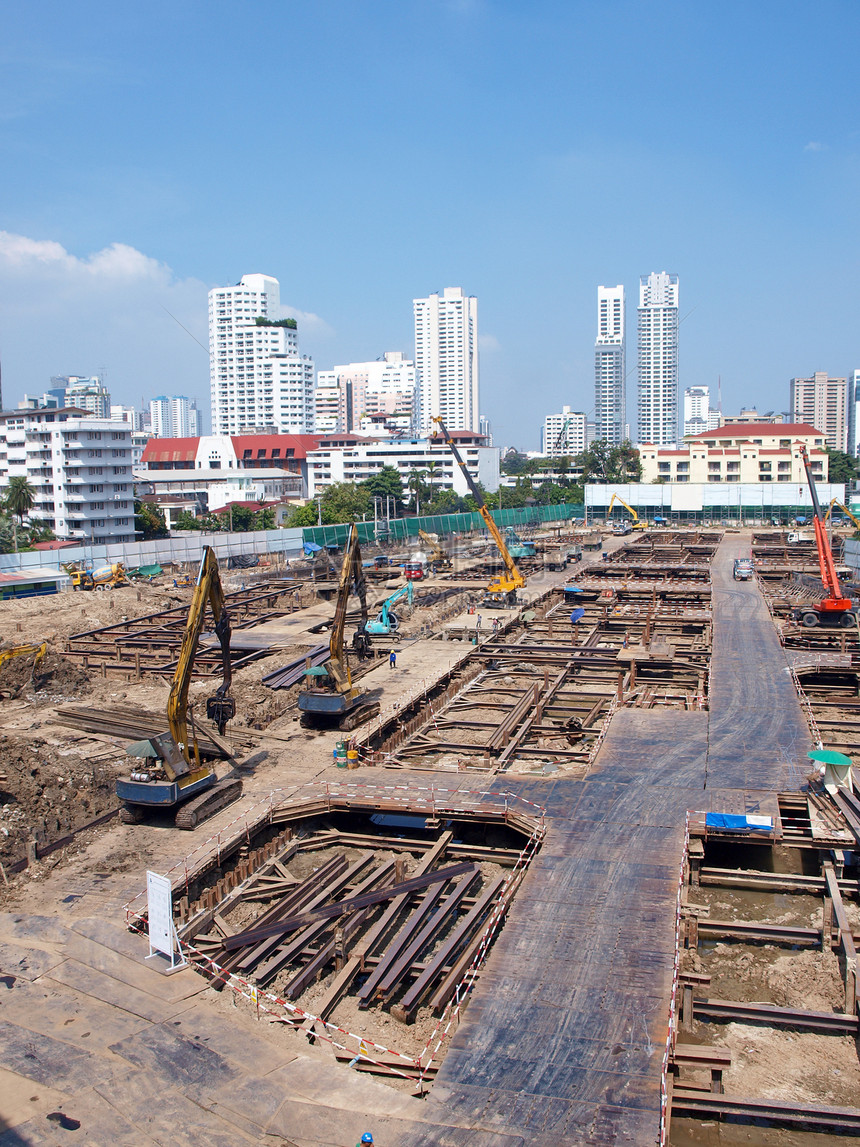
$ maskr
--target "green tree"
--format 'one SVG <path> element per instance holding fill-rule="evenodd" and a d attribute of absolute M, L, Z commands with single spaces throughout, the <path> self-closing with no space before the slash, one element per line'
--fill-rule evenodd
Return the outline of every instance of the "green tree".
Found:
<path fill-rule="evenodd" d="M 306 528 L 318 525 L 318 511 L 315 502 L 308 502 L 306 505 L 295 508 L 290 514 L 287 520 L 287 526 L 291 528 Z"/>
<path fill-rule="evenodd" d="M 254 515 L 254 524 L 253 528 L 256 530 L 271 530 L 276 528 L 275 510 L 268 508 L 261 507 Z"/>
<path fill-rule="evenodd" d="M 524 470 L 529 460 L 525 454 L 513 450 L 507 453 L 501 464 L 500 468 L 503 473 L 510 475 L 516 475 L 524 472 Z"/>
<path fill-rule="evenodd" d="M 857 460 L 850 455 L 844 452 L 825 447 L 826 452 L 829 456 L 828 467 L 828 482 L 833 483 L 842 483 L 846 484 L 853 483 L 858 477 Z"/>
<path fill-rule="evenodd" d="M 393 466 L 385 465 L 378 473 L 373 475 L 360 484 L 373 497 L 394 497 L 397 512 L 402 512 L 403 502 L 403 484 L 398 469 Z"/>
<path fill-rule="evenodd" d="M 203 520 L 197 517 L 187 510 L 179 513 L 174 522 L 174 527 L 176 530 L 189 531 L 193 530 L 198 531 L 204 528 Z"/>
<path fill-rule="evenodd" d="M 441 464 L 434 461 L 427 462 L 426 470 L 431 501 L 433 501 L 434 493 L 435 481 L 437 474 L 441 474 L 442 467 Z"/>
<path fill-rule="evenodd" d="M 407 486 L 412 495 L 411 501 L 412 509 L 415 514 L 419 514 L 420 503 L 425 500 L 429 501 L 429 491 L 425 482 L 427 471 L 423 470 L 412 469 L 407 480 Z"/>
<path fill-rule="evenodd" d="M 157 506 L 135 499 L 135 533 L 141 535 L 143 540 L 148 540 L 167 537 L 168 533 L 164 516 Z"/>
<path fill-rule="evenodd" d="M 35 499 L 35 490 L 26 476 L 13 476 L 9 480 L 6 492 L 5 505 L 10 512 L 18 517 L 19 523 L 23 525 L 23 519 L 33 506 Z"/>

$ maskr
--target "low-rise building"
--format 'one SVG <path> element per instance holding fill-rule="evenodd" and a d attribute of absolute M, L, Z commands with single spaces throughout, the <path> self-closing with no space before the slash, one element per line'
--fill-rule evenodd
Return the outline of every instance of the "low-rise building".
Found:
<path fill-rule="evenodd" d="M 681 448 L 663 448 L 647 444 L 638 446 L 644 482 L 701 483 L 807 483 L 800 449 L 806 446 L 814 476 L 819 481 L 828 482 L 828 456 L 825 449 L 825 435 L 812 426 L 801 423 L 747 423 L 722 427 L 689 436 Z"/>
<path fill-rule="evenodd" d="M 71 408 L 23 409 L 0 414 L 0 487 L 7 485 L 10 477 L 25 476 L 36 492 L 29 518 L 44 520 L 60 539 L 73 539 L 86 544 L 135 541 L 134 520 L 131 424 L 92 417 L 86 410 Z"/>

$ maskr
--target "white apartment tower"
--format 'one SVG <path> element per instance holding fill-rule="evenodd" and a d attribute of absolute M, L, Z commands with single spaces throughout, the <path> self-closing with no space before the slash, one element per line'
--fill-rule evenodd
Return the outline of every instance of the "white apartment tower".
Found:
<path fill-rule="evenodd" d="M 793 378 L 790 382 L 790 400 L 792 416 L 796 423 L 806 423 L 824 433 L 826 442 L 831 449 L 845 451 L 847 446 L 848 410 L 847 378 L 830 378 L 826 372 L 815 372 L 810 378 Z"/>
<path fill-rule="evenodd" d="M 860 456 L 860 416 L 858 408 L 860 404 L 860 369 L 855 369 L 848 375 L 848 437 L 847 452 L 854 457 Z"/>
<path fill-rule="evenodd" d="M 455 287 L 413 301 L 415 329 L 415 361 L 419 390 L 419 428 L 426 433 L 433 429 L 433 416 L 442 416 L 449 430 L 480 430 L 477 298 L 464 295 L 461 288 Z"/>
<path fill-rule="evenodd" d="M 615 287 L 598 286 L 598 332 L 595 344 L 595 434 L 597 439 L 605 440 L 612 445 L 619 445 L 626 436 L 626 401 L 625 292 L 622 284 Z"/>
<path fill-rule="evenodd" d="M 638 316 L 638 442 L 656 445 L 669 445 L 676 442 L 678 426 L 678 332 L 679 276 L 661 272 L 640 277 L 640 295 Z"/>
<path fill-rule="evenodd" d="M 572 411 L 571 406 L 563 406 L 561 413 L 546 415 L 542 431 L 541 453 L 548 457 L 576 456 L 583 453 L 587 447 L 587 422 L 585 413 Z"/>
<path fill-rule="evenodd" d="M 299 354 L 296 319 L 280 318 L 279 280 L 262 274 L 244 275 L 235 287 L 216 288 L 209 292 L 209 330 L 212 433 L 217 435 L 259 432 L 312 433 L 314 418 L 314 367 L 310 357 Z"/>
<path fill-rule="evenodd" d="M 161 396 L 149 401 L 152 437 L 163 438 L 198 437 L 200 432 L 197 404 L 185 396 Z"/>
<path fill-rule="evenodd" d="M 718 428 L 720 424 L 720 416 L 719 411 L 710 409 L 710 392 L 709 387 L 692 387 L 684 389 L 683 402 L 683 437 Z"/>

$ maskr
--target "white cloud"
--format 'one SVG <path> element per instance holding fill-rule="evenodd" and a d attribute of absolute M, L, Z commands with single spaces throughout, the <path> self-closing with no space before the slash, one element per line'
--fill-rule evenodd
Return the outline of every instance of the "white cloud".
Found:
<path fill-rule="evenodd" d="M 134 404 L 160 393 L 184 393 L 205 400 L 208 390 L 208 354 L 169 316 L 174 315 L 205 347 L 207 340 L 207 285 L 195 278 L 181 279 L 165 264 L 126 244 L 115 243 L 81 258 L 58 243 L 0 231 L 0 354 L 2 358 L 4 407 L 15 406 L 24 393 L 39 394 L 48 387 L 51 375 L 104 373 L 114 400 Z"/>
<path fill-rule="evenodd" d="M 498 339 L 493 334 L 481 334 L 479 337 L 479 348 L 481 352 L 488 353 L 492 353 L 501 349 L 501 345 Z"/>
<path fill-rule="evenodd" d="M 818 141 L 810 141 L 804 146 L 804 151 L 818 152 L 826 150 L 826 145 Z"/>
<path fill-rule="evenodd" d="M 321 337 L 330 337 L 334 335 L 334 329 L 323 319 L 315 313 L 303 311 L 289 304 L 282 303 L 280 309 L 282 318 L 293 318 L 297 320 L 299 326 L 300 340 L 302 331 Z"/>

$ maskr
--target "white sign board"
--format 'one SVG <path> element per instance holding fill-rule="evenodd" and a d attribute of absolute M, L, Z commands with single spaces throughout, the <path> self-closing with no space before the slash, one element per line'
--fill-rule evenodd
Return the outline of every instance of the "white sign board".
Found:
<path fill-rule="evenodd" d="M 148 870 L 147 874 L 148 928 L 150 950 L 161 952 L 173 958 L 175 948 L 172 909 L 172 892 L 170 880 L 166 877 Z"/>

